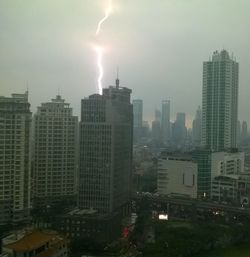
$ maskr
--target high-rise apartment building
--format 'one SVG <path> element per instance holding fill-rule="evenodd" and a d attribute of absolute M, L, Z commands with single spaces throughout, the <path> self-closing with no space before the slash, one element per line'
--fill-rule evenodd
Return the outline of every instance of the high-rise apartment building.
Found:
<path fill-rule="evenodd" d="M 80 138 L 80 155 L 79 178 L 79 195 L 78 204 L 80 209 L 93 209 L 101 213 L 111 213 L 115 211 L 126 211 L 129 206 L 130 196 L 131 175 L 132 155 L 133 113 L 133 108 L 130 99 L 131 90 L 124 87 L 119 87 L 119 81 L 117 78 L 116 87 L 111 86 L 108 88 L 103 89 L 103 95 L 96 94 L 92 95 L 87 98 L 82 100 L 81 107 Z"/>
<path fill-rule="evenodd" d="M 34 186 L 34 201 L 35 205 L 52 205 L 59 202 L 76 201 L 76 189 L 77 167 L 77 151 L 76 147 L 77 143 L 77 138 L 78 118 L 72 114 L 72 109 L 68 103 L 58 95 L 57 97 L 50 102 L 43 103 L 38 107 L 37 112 L 34 116 L 34 156 L 33 160 Z"/>
<path fill-rule="evenodd" d="M 239 64 L 232 58 L 231 58 L 226 50 L 222 50 L 220 53 L 216 51 L 213 53 L 212 60 L 203 63 L 203 79 L 202 102 L 202 145 L 216 151 L 229 148 L 233 148 L 237 146 L 237 132 L 238 110 L 238 76 Z"/>
<path fill-rule="evenodd" d="M 170 139 L 170 100 L 163 100 L 162 103 L 162 113 L 161 111 L 162 116 L 161 121 L 161 125 L 162 139 L 164 143 L 168 142 Z"/>
<path fill-rule="evenodd" d="M 22 222 L 29 219 L 30 203 L 30 146 L 30 132 L 31 118 L 30 105 L 28 101 L 28 91 L 24 94 L 12 94 L 12 97 L 0 97 L 0 225 L 6 225 L 11 223 L 16 224 L 14 223 Z"/>

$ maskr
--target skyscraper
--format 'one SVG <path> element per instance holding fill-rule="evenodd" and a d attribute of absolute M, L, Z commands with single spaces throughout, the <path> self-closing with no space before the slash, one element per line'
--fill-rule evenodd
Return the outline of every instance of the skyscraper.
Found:
<path fill-rule="evenodd" d="M 176 121 L 174 122 L 173 129 L 173 138 L 174 142 L 180 145 L 184 144 L 187 136 L 187 130 L 185 125 L 186 117 L 185 113 L 181 112 L 178 112 L 176 115 Z"/>
<path fill-rule="evenodd" d="M 220 53 L 216 51 L 213 53 L 212 60 L 203 63 L 203 79 L 202 102 L 202 145 L 216 151 L 228 148 L 233 148 L 237 146 L 237 132 L 238 110 L 238 74 L 239 64 L 232 58 L 231 58 L 226 50 L 222 50 Z"/>
<path fill-rule="evenodd" d="M 161 120 L 161 111 L 157 109 L 155 109 L 155 111 L 154 120 L 159 122 L 160 124 Z"/>
<path fill-rule="evenodd" d="M 162 139 L 164 143 L 167 143 L 170 139 L 170 100 L 163 100 L 162 103 L 162 114 L 161 125 Z"/>
<path fill-rule="evenodd" d="M 238 146 L 241 140 L 241 123 L 238 119 L 237 126 L 237 144 Z"/>
<path fill-rule="evenodd" d="M 80 138 L 80 156 L 79 179 L 79 199 L 78 204 L 80 209 L 93 209 L 103 214 L 118 211 L 125 212 L 129 206 L 130 196 L 131 168 L 132 160 L 133 109 L 130 99 L 131 90 L 124 87 L 119 87 L 119 80 L 116 80 L 116 87 L 111 86 L 108 88 L 103 89 L 103 95 L 95 94 L 88 97 L 82 100 L 81 107 Z"/>
<path fill-rule="evenodd" d="M 133 103 L 133 138 L 135 143 L 139 142 L 140 140 L 143 136 L 143 101 L 139 99 L 134 99 L 132 103 Z"/>
<path fill-rule="evenodd" d="M 72 109 L 68 103 L 57 94 L 57 97 L 50 102 L 43 103 L 38 107 L 37 112 L 34 116 L 34 142 L 34 161 L 33 165 L 34 179 L 34 201 L 35 205 L 39 206 L 55 204 L 63 201 L 65 204 L 76 200 L 76 187 L 77 165 L 77 153 L 76 149 L 77 139 L 78 117 L 73 116 Z"/>
<path fill-rule="evenodd" d="M 196 112 L 195 119 L 193 120 L 192 129 L 192 136 L 193 144 L 196 146 L 200 146 L 201 142 L 201 130 L 202 126 L 201 128 L 202 120 L 202 114 L 200 106 L 199 106 Z"/>
<path fill-rule="evenodd" d="M 156 109 L 155 110 L 154 120 L 152 122 L 152 139 L 157 142 L 161 142 L 161 135 L 162 137 L 161 130 L 161 114 L 160 110 Z"/>
<path fill-rule="evenodd" d="M 135 99 L 134 101 L 133 99 L 133 126 L 136 128 L 141 128 L 143 124 L 143 101 L 139 99 Z"/>
<path fill-rule="evenodd" d="M 153 122 L 152 120 L 152 139 L 153 139 L 160 142 L 161 138 L 161 131 L 160 122 L 158 120 L 154 120 Z"/>
<path fill-rule="evenodd" d="M 31 114 L 30 109 L 30 105 L 28 101 L 28 91 L 24 94 L 12 94 L 12 97 L 0 97 L 0 225 L 5 225 L 13 223 L 23 222 L 29 218 L 30 204 L 30 136 Z"/>
<path fill-rule="evenodd" d="M 245 121 L 243 121 L 242 124 L 241 139 L 241 140 L 245 140 L 246 139 L 248 135 L 248 131 L 247 122 Z"/>

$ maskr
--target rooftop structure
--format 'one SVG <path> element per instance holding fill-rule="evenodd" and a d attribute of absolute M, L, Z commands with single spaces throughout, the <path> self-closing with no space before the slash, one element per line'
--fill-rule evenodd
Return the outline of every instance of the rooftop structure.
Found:
<path fill-rule="evenodd" d="M 67 240 L 63 237 L 54 231 L 42 231 L 36 230 L 34 231 L 28 231 L 25 233 L 18 236 L 18 234 L 11 235 L 3 240 L 3 252 L 7 254 L 12 257 L 16 256 L 23 257 L 27 256 L 34 257 L 67 257 L 68 253 L 67 246 Z M 14 241 L 10 243 L 5 243 L 9 241 Z"/>

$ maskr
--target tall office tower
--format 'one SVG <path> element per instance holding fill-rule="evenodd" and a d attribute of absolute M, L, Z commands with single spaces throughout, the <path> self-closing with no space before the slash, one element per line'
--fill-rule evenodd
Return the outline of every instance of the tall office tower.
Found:
<path fill-rule="evenodd" d="M 239 64 L 232 58 L 231 58 L 226 50 L 222 50 L 219 54 L 216 50 L 213 54 L 212 60 L 203 63 L 203 81 L 202 104 L 202 145 L 216 151 L 229 148 L 235 148 L 237 145 L 237 132 L 238 110 L 238 76 Z"/>
<path fill-rule="evenodd" d="M 161 125 L 162 139 L 164 143 L 167 143 L 170 139 L 170 100 L 163 100 L 162 103 L 162 112 Z"/>
<path fill-rule="evenodd" d="M 155 108 L 155 112 L 154 121 L 152 121 L 152 139 L 159 142 L 161 141 L 161 114 L 160 110 L 156 109 Z"/>
<path fill-rule="evenodd" d="M 175 143 L 179 144 L 183 144 L 185 142 L 187 135 L 187 129 L 185 125 L 185 113 L 180 112 L 176 114 L 176 121 L 174 122 L 173 131 L 173 139 Z"/>
<path fill-rule="evenodd" d="M 193 120 L 192 129 L 192 136 L 193 144 L 196 146 L 200 146 L 201 142 L 201 135 L 202 114 L 200 106 L 199 106 L 196 112 L 195 119 Z"/>
<path fill-rule="evenodd" d="M 82 99 L 81 106 L 80 139 L 80 156 L 79 179 L 79 193 L 78 204 L 80 209 L 93 209 L 97 211 L 101 214 L 108 214 L 116 211 L 120 211 L 124 212 L 128 210 L 130 198 L 130 193 L 132 161 L 133 110 L 133 107 L 130 101 L 131 90 L 124 87 L 119 87 L 119 81 L 117 78 L 116 83 L 116 87 L 111 86 L 108 88 L 103 89 L 103 95 L 96 94 L 92 95 L 85 99 Z"/>
<path fill-rule="evenodd" d="M 159 121 L 160 124 L 161 120 L 161 111 L 157 109 L 155 109 L 155 114 L 154 119 L 155 121 Z"/>
<path fill-rule="evenodd" d="M 34 116 L 34 158 L 33 162 L 34 184 L 34 202 L 35 206 L 53 205 L 54 204 L 63 202 L 66 204 L 76 201 L 76 186 L 77 164 L 77 151 L 76 147 L 77 143 L 77 138 L 78 118 L 73 116 L 72 109 L 68 103 L 58 95 L 50 102 L 43 103 L 38 107 L 37 112 Z"/>
<path fill-rule="evenodd" d="M 244 140 L 246 139 L 248 135 L 248 131 L 247 122 L 245 121 L 243 121 L 242 124 L 241 139 Z"/>
<path fill-rule="evenodd" d="M 7 225 L 11 223 L 15 224 L 29 219 L 30 203 L 30 147 L 29 149 L 30 141 L 30 132 L 31 118 L 30 105 L 28 101 L 28 91 L 24 94 L 12 94 L 12 97 L 0 97 L 0 225 Z"/>
<path fill-rule="evenodd" d="M 143 124 L 143 101 L 139 99 L 135 99 L 134 101 L 133 99 L 133 126 L 137 128 L 141 128 Z"/>
<path fill-rule="evenodd" d="M 135 99 L 137 100 L 133 100 L 133 134 L 133 138 L 135 143 L 140 142 L 140 140 L 143 136 L 143 101 L 139 99 Z"/>
<path fill-rule="evenodd" d="M 160 141 L 161 139 L 161 129 L 160 122 L 156 120 L 152 121 L 152 139 L 157 140 L 155 141 Z"/>

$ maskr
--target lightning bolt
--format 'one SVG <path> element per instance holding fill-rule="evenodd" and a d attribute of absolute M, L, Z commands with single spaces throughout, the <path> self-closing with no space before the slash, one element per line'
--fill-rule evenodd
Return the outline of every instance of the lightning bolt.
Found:
<path fill-rule="evenodd" d="M 95 49 L 95 51 L 97 55 L 97 66 L 99 71 L 99 75 L 97 80 L 98 84 L 99 95 L 100 94 L 102 94 L 102 80 L 104 72 L 103 71 L 102 61 L 103 53 L 103 48 L 99 46 L 96 46 Z"/>
<path fill-rule="evenodd" d="M 97 61 L 97 65 L 99 73 L 98 79 L 97 79 L 99 94 L 102 94 L 102 80 L 104 73 L 103 64 L 102 66 L 103 52 L 103 47 L 99 46 L 95 46 L 94 49 L 95 53 L 96 51 Z M 112 0 L 108 0 L 107 8 L 106 8 L 104 17 L 99 21 L 97 26 L 96 33 L 95 33 L 97 38 L 98 37 L 100 33 L 102 24 L 103 24 L 105 20 L 107 20 L 110 15 L 112 11 Z"/>
<path fill-rule="evenodd" d="M 110 0 L 108 0 L 108 5 L 105 11 L 105 15 L 99 22 L 97 27 L 96 34 L 97 36 L 100 32 L 101 26 L 106 19 L 108 19 L 108 18 L 110 15 L 112 11 L 112 1 Z"/>

